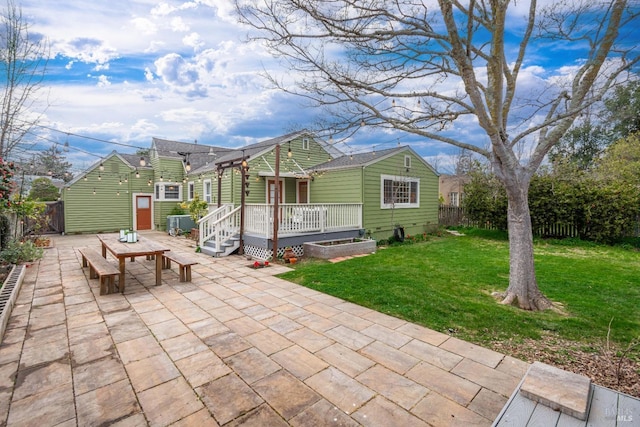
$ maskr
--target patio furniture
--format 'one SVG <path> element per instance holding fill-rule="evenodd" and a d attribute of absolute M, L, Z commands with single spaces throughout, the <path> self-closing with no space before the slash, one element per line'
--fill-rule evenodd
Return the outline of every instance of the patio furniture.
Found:
<path fill-rule="evenodd" d="M 98 278 L 100 282 L 100 295 L 103 295 L 115 292 L 114 282 L 116 275 L 117 277 L 120 273 L 117 267 L 110 263 L 95 250 L 88 248 L 80 249 L 79 251 L 82 256 L 82 263 L 83 267 L 89 267 L 89 276 L 91 279 Z"/>
<path fill-rule="evenodd" d="M 179 266 L 180 282 L 191 282 L 191 266 L 199 263 L 192 260 L 189 256 L 185 254 L 181 254 L 173 252 L 167 252 L 162 255 L 162 261 L 163 269 L 171 269 L 171 261 L 175 262 Z"/>
<path fill-rule="evenodd" d="M 121 241 L 118 234 L 98 234 L 97 236 L 101 243 L 102 249 L 102 255 L 105 259 L 108 251 L 119 260 L 119 277 L 118 286 L 121 293 L 124 293 L 125 285 L 125 264 L 126 258 L 134 258 L 139 256 L 154 257 L 156 265 L 156 286 L 161 285 L 162 269 L 162 255 L 170 249 L 154 241 L 139 235 L 136 243 L 129 243 Z"/>

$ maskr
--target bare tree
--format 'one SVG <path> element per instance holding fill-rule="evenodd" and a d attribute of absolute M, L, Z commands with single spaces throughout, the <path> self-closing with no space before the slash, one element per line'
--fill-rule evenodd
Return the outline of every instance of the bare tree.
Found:
<path fill-rule="evenodd" d="M 6 5 L 0 16 L 0 81 L 2 81 L 1 93 L 0 130 L 0 156 L 4 158 L 8 157 L 12 150 L 37 123 L 41 114 L 35 110 L 47 66 L 48 52 L 48 44 L 45 39 L 32 35 L 29 31 L 29 26 L 22 14 L 21 7 L 17 6 L 13 0 L 7 0 Z"/>
<path fill-rule="evenodd" d="M 528 202 L 529 182 L 544 158 L 585 108 L 597 101 L 638 62 L 637 46 L 624 46 L 625 37 L 635 30 L 638 2 L 625 0 L 571 0 L 551 2 L 545 9 L 535 0 L 515 3 L 504 0 L 440 0 L 429 2 L 422 0 L 234 0 L 240 21 L 251 26 L 251 39 L 261 41 L 292 71 L 282 78 L 270 75 L 271 82 L 285 91 L 302 96 L 331 113 L 325 130 L 349 136 L 365 125 L 396 129 L 454 145 L 486 157 L 507 191 L 509 202 L 510 269 L 509 284 L 501 302 L 532 310 L 549 308 L 552 303 L 539 291 L 534 268 L 532 230 Z M 562 43 L 578 44 L 587 51 L 570 77 L 560 76 L 545 87 L 542 79 L 534 86 L 523 86 L 523 72 L 533 60 L 528 56 L 535 47 L 548 49 Z M 456 125 L 481 138 L 472 142 L 451 136 Z M 523 141 L 531 147 L 522 151 Z"/>

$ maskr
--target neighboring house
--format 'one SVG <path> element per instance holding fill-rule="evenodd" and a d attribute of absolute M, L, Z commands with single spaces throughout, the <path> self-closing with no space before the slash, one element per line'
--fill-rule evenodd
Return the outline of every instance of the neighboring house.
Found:
<path fill-rule="evenodd" d="M 341 239 L 366 236 L 378 239 L 391 237 L 395 226 L 404 226 L 405 235 L 422 233 L 438 223 L 438 174 L 409 146 L 349 156 L 344 154 L 331 145 L 304 130 L 236 149 L 232 149 L 171 141 L 154 138 L 148 156 L 125 155 L 113 152 L 67 185 L 63 195 L 67 233 L 116 231 L 122 228 L 166 230 L 167 219 L 179 202 L 191 200 L 197 194 L 210 204 L 209 214 L 199 222 L 200 235 L 199 242 L 203 251 L 215 255 L 228 254 L 240 247 L 239 233 L 242 228 L 243 251 L 255 257 L 267 259 L 273 255 L 274 217 L 278 213 L 277 230 L 279 254 L 285 246 L 291 246 L 301 255 L 303 242 Z M 276 195 L 276 174 L 279 178 L 278 210 L 273 209 Z M 275 153 L 279 150 L 279 163 Z"/>
<path fill-rule="evenodd" d="M 439 178 L 439 191 L 441 204 L 447 206 L 453 206 L 457 207 L 462 206 L 462 201 L 464 197 L 464 185 L 469 182 L 470 178 L 468 175 L 450 175 L 442 174 Z"/>

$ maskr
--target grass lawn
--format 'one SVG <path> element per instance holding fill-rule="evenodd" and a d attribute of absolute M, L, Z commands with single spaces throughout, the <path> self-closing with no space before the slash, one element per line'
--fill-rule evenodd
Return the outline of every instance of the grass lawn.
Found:
<path fill-rule="evenodd" d="M 512 307 L 498 304 L 490 293 L 504 291 L 508 284 L 508 242 L 504 234 L 468 229 L 462 237 L 451 236 L 433 237 L 429 241 L 380 249 L 375 254 L 334 264 L 322 261 L 306 261 L 298 264 L 294 270 L 280 277 L 340 298 L 492 348 L 498 342 L 520 343 L 551 336 L 589 348 L 604 345 L 611 321 L 610 341 L 625 349 L 631 341 L 640 337 L 640 251 L 575 242 L 537 241 L 535 247 L 536 272 L 540 289 L 551 300 L 561 304 L 564 313 L 548 312 L 528 312 Z"/>

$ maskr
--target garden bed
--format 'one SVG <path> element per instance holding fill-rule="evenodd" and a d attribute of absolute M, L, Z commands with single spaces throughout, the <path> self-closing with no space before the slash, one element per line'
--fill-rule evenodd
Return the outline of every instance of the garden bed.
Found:
<path fill-rule="evenodd" d="M 323 259 L 330 259 L 339 257 L 350 256 L 373 253 L 376 251 L 376 241 L 369 239 L 344 239 L 303 243 L 304 256 Z"/>

